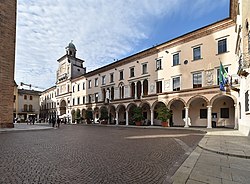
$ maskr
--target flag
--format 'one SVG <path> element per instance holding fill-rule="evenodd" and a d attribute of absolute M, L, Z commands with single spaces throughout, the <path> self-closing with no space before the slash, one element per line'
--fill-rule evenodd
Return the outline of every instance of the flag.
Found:
<path fill-rule="evenodd" d="M 219 77 L 220 89 L 221 91 L 225 91 L 225 84 L 227 84 L 228 80 L 228 75 L 226 71 L 221 62 L 220 63 L 220 70 Z"/>

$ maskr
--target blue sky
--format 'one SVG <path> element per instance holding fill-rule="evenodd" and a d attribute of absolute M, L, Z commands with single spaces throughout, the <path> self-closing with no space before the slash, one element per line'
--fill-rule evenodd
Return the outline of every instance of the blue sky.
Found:
<path fill-rule="evenodd" d="M 213 0 L 52 0 L 18 0 L 17 27 L 16 52 L 16 60 L 15 79 L 18 85 L 22 82 L 42 87 L 45 89 L 55 85 L 56 79 L 56 71 L 58 67 L 58 59 L 65 54 L 65 48 L 72 39 L 77 49 L 77 57 L 84 60 L 87 68 L 87 72 L 106 65 L 112 63 L 114 59 L 121 59 L 128 56 L 149 48 L 156 44 L 160 44 L 174 38 L 199 28 L 228 17 L 229 15 L 229 0 L 221 0 L 217 1 Z"/>

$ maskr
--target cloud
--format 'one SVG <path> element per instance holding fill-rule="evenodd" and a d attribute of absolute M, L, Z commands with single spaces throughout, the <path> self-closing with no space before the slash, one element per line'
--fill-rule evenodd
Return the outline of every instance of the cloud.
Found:
<path fill-rule="evenodd" d="M 115 59 L 120 59 L 141 50 L 140 45 L 142 42 L 150 39 L 149 34 L 154 27 L 152 26 L 155 21 L 159 21 L 163 17 L 169 17 L 181 9 L 185 4 L 190 2 L 186 0 L 129 0 L 125 1 L 107 0 L 52 0 L 18 0 L 18 13 L 16 51 L 16 82 L 21 82 L 30 83 L 36 86 L 40 86 L 47 88 L 55 84 L 56 76 L 56 71 L 58 66 L 57 59 L 65 54 L 65 48 L 72 39 L 78 50 L 77 57 L 85 60 L 85 65 L 88 71 L 92 70 L 110 63 Z M 193 10 L 198 9 L 201 5 L 197 3 Z M 203 4 L 209 1 L 201 0 Z"/>

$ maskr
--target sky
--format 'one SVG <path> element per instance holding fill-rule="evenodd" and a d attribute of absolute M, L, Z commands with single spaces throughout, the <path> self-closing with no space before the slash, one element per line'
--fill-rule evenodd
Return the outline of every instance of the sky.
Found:
<path fill-rule="evenodd" d="M 18 85 L 22 82 L 36 86 L 43 90 L 55 85 L 58 66 L 57 60 L 66 53 L 65 48 L 72 39 L 77 49 L 76 56 L 85 61 L 84 65 L 87 69 L 87 72 L 93 70 L 134 54 L 147 49 L 155 45 L 163 43 L 169 40 L 205 26 L 228 17 L 230 0 L 130 0 L 18 0 L 17 13 L 16 54 L 15 79 Z"/>

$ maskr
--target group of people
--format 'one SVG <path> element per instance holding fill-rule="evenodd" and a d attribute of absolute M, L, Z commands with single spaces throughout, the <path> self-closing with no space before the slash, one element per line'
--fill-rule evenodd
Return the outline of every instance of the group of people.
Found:
<path fill-rule="evenodd" d="M 61 121 L 59 117 L 55 118 L 56 117 L 53 117 L 49 119 L 49 124 L 52 124 L 52 127 L 56 127 L 59 128 L 60 126 Z"/>

